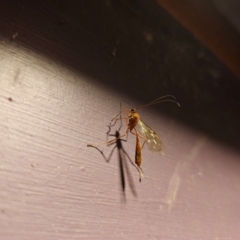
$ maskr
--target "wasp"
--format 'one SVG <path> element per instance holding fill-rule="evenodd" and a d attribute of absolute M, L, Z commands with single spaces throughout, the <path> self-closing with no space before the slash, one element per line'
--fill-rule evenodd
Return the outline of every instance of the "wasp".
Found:
<path fill-rule="evenodd" d="M 146 142 L 148 146 L 148 147 L 151 151 L 158 152 L 163 155 L 164 155 L 164 147 L 162 142 L 156 132 L 141 120 L 139 113 L 137 111 L 138 109 L 164 102 L 171 102 L 176 103 L 180 108 L 180 104 L 176 101 L 174 96 L 170 95 L 165 95 L 167 96 L 160 97 L 145 105 L 141 107 L 135 108 L 130 110 L 126 109 L 122 110 L 116 117 L 111 120 L 111 127 L 115 125 L 117 121 L 124 118 L 118 118 L 119 115 L 124 111 L 125 111 L 127 117 L 125 118 L 126 122 L 127 127 L 124 134 L 119 137 L 119 138 L 123 138 L 125 136 L 127 137 L 129 132 L 135 135 L 136 135 L 135 161 L 136 165 L 140 168 L 142 161 L 142 150 Z M 140 138 L 144 139 L 144 143 L 141 147 Z"/>
<path fill-rule="evenodd" d="M 171 102 L 176 103 L 180 108 L 180 104 L 176 100 L 176 98 L 172 95 L 165 95 L 167 96 L 160 97 L 145 105 L 137 108 L 134 108 L 130 110 L 126 108 L 122 110 L 120 106 L 120 112 L 113 118 L 108 126 L 110 130 L 117 122 L 117 121 L 121 120 L 122 125 L 122 120 L 126 119 L 126 127 L 124 135 L 120 135 L 119 130 L 115 136 L 115 139 L 105 142 L 100 143 L 96 145 L 90 144 L 86 145 L 89 147 L 93 147 L 97 148 L 97 146 L 104 144 L 112 145 L 113 141 L 117 143 L 116 147 L 121 141 L 127 141 L 122 139 L 125 137 L 128 137 L 129 132 L 136 136 L 135 160 L 135 164 L 137 165 L 137 169 L 140 175 L 139 181 L 141 181 L 141 177 L 144 176 L 143 171 L 141 168 L 142 158 L 142 150 L 146 142 L 148 147 L 151 151 L 158 152 L 163 155 L 164 153 L 164 147 L 162 142 L 156 132 L 141 120 L 140 115 L 137 111 L 138 109 L 164 102 Z M 121 115 L 125 110 L 126 117 L 123 119 Z M 141 146 L 140 138 L 145 139 Z M 118 147 L 119 150 L 123 147 Z"/>

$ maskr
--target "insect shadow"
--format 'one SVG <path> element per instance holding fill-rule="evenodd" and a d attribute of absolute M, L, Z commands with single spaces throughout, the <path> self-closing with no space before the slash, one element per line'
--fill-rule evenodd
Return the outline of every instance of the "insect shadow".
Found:
<path fill-rule="evenodd" d="M 136 198 L 137 194 L 134 186 L 134 182 L 130 171 L 129 168 L 127 158 L 131 164 L 136 168 L 139 173 L 140 176 L 139 181 L 141 181 L 142 172 L 140 170 L 134 163 L 131 159 L 128 154 L 125 150 L 122 144 L 122 142 L 126 142 L 128 140 L 126 139 L 122 139 L 120 133 L 120 132 L 122 125 L 122 121 L 121 124 L 118 130 L 116 130 L 115 134 L 110 134 L 111 130 L 111 125 L 108 125 L 109 131 L 105 134 L 107 135 L 107 139 L 106 144 L 109 146 L 115 145 L 109 154 L 108 158 L 98 147 L 88 143 L 88 147 L 92 147 L 98 150 L 101 154 L 107 163 L 111 160 L 111 159 L 115 149 L 117 149 L 119 162 L 120 176 L 122 191 L 125 199 L 126 179 L 126 175 L 128 180 L 131 191 Z M 110 137 L 114 137 L 115 138 L 109 141 L 108 138 Z"/>

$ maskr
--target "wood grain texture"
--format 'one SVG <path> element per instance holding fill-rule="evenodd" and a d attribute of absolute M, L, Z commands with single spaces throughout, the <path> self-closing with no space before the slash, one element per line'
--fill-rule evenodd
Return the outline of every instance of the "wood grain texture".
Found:
<path fill-rule="evenodd" d="M 120 1 L 116 4 L 110 1 L 101 2 L 89 1 L 83 4 L 73 1 L 70 6 L 68 2 L 54 3 L 26 1 L 15 5 L 3 0 L 0 6 L 0 25 L 1 29 L 0 50 L 0 231 L 1 239 L 8 240 L 44 239 L 48 240 L 87 239 L 238 239 L 240 223 L 239 219 L 240 165 L 237 138 L 230 138 L 238 134 L 239 117 L 235 109 L 240 104 L 236 92 L 238 88 L 237 79 L 203 47 L 188 35 L 163 11 L 161 32 L 158 27 L 151 28 L 154 20 L 145 21 L 146 16 L 155 9 L 157 5 Z M 99 152 L 91 148 L 87 148 L 87 144 L 105 140 L 108 122 L 118 113 L 120 100 L 128 108 L 136 107 L 166 93 L 174 93 L 182 104 L 181 109 L 170 103 L 140 110 L 141 118 L 159 134 L 166 148 L 165 156 L 153 153 L 144 148 L 142 167 L 147 177 L 140 184 L 136 169 L 128 164 L 137 196 L 133 195 L 127 180 L 125 201 L 121 188 L 118 158 L 116 151 L 110 161 L 106 163 Z M 122 143 L 127 153 L 134 159 L 135 137 L 129 136 L 128 143 Z M 228 104 L 218 100 L 224 91 L 231 96 Z M 104 153 L 108 154 L 112 148 L 102 146 Z M 220 109 L 233 115 L 219 115 Z M 227 76 L 229 89 L 223 83 Z M 199 52 L 203 53 L 201 60 L 196 56 Z M 203 116 L 197 115 L 195 108 L 200 111 Z M 226 128 L 217 134 L 217 130 L 222 129 L 225 123 Z M 191 78 L 198 73 L 195 83 Z M 15 39 L 10 40 L 15 33 L 19 33 Z M 235 132 L 227 133 L 233 127 Z M 178 54 L 181 48 L 183 56 Z M 155 22 L 160 23 L 157 17 Z"/>

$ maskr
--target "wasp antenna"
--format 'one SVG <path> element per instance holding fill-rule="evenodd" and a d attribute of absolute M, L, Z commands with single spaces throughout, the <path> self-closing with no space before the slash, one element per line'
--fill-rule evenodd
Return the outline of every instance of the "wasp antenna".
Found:
<path fill-rule="evenodd" d="M 140 107 L 136 109 L 144 108 L 148 106 L 150 106 L 158 103 L 167 102 L 172 102 L 176 103 L 180 108 L 180 103 L 174 100 L 177 99 L 172 95 L 166 95 L 161 97 L 160 97 L 145 105 L 141 107 Z"/>
<path fill-rule="evenodd" d="M 153 104 L 159 102 L 159 100 L 162 100 L 168 98 L 172 99 L 170 98 L 176 99 L 176 97 L 172 95 L 167 95 L 160 97 L 156 99 L 149 103 L 149 104 Z"/>
<path fill-rule="evenodd" d="M 171 102 L 175 103 L 180 107 L 181 107 L 180 103 L 174 100 L 168 99 L 164 100 L 162 100 L 155 103 L 154 104 L 158 103 L 167 102 Z M 151 103 L 151 105 L 152 105 L 152 104 Z"/>

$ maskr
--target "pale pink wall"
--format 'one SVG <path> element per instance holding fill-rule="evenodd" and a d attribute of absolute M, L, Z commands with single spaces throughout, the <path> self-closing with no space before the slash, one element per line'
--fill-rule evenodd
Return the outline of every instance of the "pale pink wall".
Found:
<path fill-rule="evenodd" d="M 167 151 L 164 157 L 144 149 L 142 166 L 147 177 L 139 184 L 137 171 L 129 164 L 129 168 L 134 181 L 134 186 L 137 196 L 133 196 L 127 180 L 126 198 L 125 202 L 121 189 L 117 152 L 114 153 L 110 163 L 106 163 L 100 154 L 94 148 L 87 148 L 87 144 L 105 140 L 108 122 L 117 114 L 120 100 L 130 108 L 143 104 L 134 96 L 130 97 L 126 95 L 133 88 L 131 84 L 122 84 L 126 90 L 121 93 L 105 84 L 96 77 L 91 77 L 68 65 L 68 60 L 64 63 L 56 61 L 53 57 L 27 47 L 27 43 L 21 44 L 24 38 L 32 40 L 20 33 L 12 43 L 5 36 L 1 36 L 0 53 L 0 202 L 0 239 L 8 240 L 47 239 L 179 239 L 216 239 L 221 240 L 240 239 L 239 229 L 240 225 L 239 215 L 240 169 L 239 152 L 230 145 L 214 140 L 214 136 L 209 135 L 178 121 L 178 116 L 191 108 L 190 103 L 179 108 L 173 104 L 168 103 L 157 106 L 154 111 L 149 108 L 140 110 L 141 117 L 160 135 Z M 124 64 L 119 64 L 117 57 L 112 64 L 109 60 L 102 73 L 110 83 L 113 77 L 124 72 Z M 97 62 L 79 62 L 78 58 L 82 56 L 82 51 L 75 53 L 80 69 L 86 64 L 97 75 L 101 69 Z M 129 141 L 123 146 L 133 160 L 134 158 L 135 138 L 129 135 Z M 138 92 L 149 100 L 156 96 L 146 89 Z M 67 48 L 68 41 L 65 41 L 57 54 Z M 184 92 L 178 94 L 178 100 L 184 103 Z M 24 33 L 20 23 L 17 28 L 11 31 Z M 53 44 L 53 40 L 47 42 L 47 35 L 42 46 Z M 102 147 L 104 153 L 109 153 L 112 148 Z M 166 108 L 170 111 L 168 115 L 162 112 Z M 35 30 L 26 29 L 25 33 Z M 107 53 L 104 59 L 109 59 Z M 110 70 L 114 64 L 115 70 Z M 153 84 L 150 78 L 148 84 Z"/>

